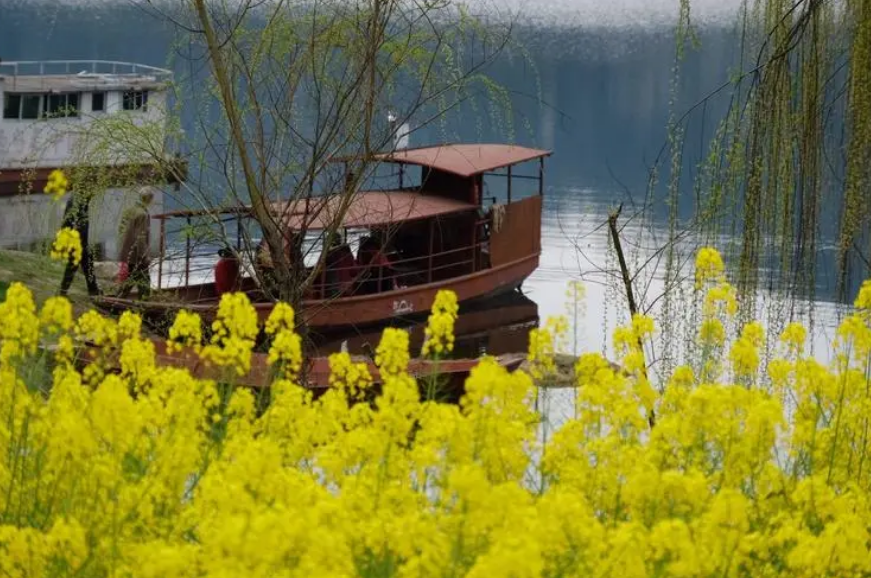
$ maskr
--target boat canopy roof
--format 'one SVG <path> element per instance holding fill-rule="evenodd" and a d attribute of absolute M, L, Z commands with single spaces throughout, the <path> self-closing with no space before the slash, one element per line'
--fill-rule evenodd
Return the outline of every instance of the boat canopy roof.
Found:
<path fill-rule="evenodd" d="M 451 144 L 401 150 L 389 153 L 378 154 L 375 158 L 381 161 L 417 165 L 434 169 L 467 178 L 479 174 L 524 162 L 549 156 L 551 151 L 504 144 Z"/>
<path fill-rule="evenodd" d="M 429 218 L 477 209 L 477 206 L 463 201 L 411 191 L 366 191 L 357 193 L 350 200 L 341 195 L 310 199 L 306 211 L 306 200 L 298 200 L 273 206 L 286 227 L 294 230 L 309 229 L 323 229 L 335 224 L 344 203 L 349 203 L 341 221 L 341 228 L 363 228 L 383 226 L 402 222 Z"/>
<path fill-rule="evenodd" d="M 346 210 L 339 226 L 346 228 L 364 228 L 382 226 L 408 221 L 431 218 L 448 214 L 476 210 L 477 206 L 466 202 L 419 192 L 399 190 L 395 191 L 361 191 L 349 198 L 343 195 L 336 195 L 295 200 L 273 204 L 272 209 L 277 218 L 288 228 L 296 230 L 314 230 L 327 228 L 335 223 L 343 207 L 347 203 Z M 250 207 L 239 206 L 204 210 L 182 210 L 155 215 L 155 219 L 164 219 L 224 214 L 250 216 L 254 213 Z"/>

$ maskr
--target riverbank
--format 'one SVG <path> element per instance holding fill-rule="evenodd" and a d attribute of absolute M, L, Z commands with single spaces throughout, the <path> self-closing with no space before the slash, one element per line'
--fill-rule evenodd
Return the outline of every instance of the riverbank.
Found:
<path fill-rule="evenodd" d="M 27 252 L 7 250 L 0 250 L 0 300 L 4 300 L 6 289 L 14 282 L 23 282 L 33 293 L 38 305 L 57 293 L 64 271 L 64 266 L 46 256 Z M 70 300 L 78 314 L 91 308 L 83 276 L 80 271 L 75 278 L 69 294 Z"/>

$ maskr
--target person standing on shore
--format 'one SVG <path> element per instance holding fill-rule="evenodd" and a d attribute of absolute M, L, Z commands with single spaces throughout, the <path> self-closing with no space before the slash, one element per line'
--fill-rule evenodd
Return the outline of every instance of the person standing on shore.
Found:
<path fill-rule="evenodd" d="M 64 211 L 62 227 L 76 230 L 79 234 L 82 247 L 82 255 L 80 263 L 86 282 L 89 295 L 96 296 L 100 293 L 95 274 L 93 258 L 89 245 L 89 217 L 90 195 L 85 192 L 78 192 L 74 190 L 70 195 Z M 67 296 L 78 267 L 71 259 L 66 266 L 59 292 L 61 296 Z"/>
<path fill-rule="evenodd" d="M 153 193 L 147 190 L 142 192 L 137 205 L 127 212 L 122 220 L 121 231 L 121 240 L 119 256 L 121 262 L 122 272 L 126 267 L 126 275 L 122 275 L 122 283 L 120 296 L 124 297 L 130 294 L 131 290 L 135 285 L 139 298 L 147 297 L 150 292 L 150 218 L 148 209 L 153 199 Z"/>

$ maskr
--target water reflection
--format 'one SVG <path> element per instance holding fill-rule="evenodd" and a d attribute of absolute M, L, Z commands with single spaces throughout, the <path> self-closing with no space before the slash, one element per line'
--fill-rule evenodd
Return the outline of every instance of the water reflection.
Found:
<path fill-rule="evenodd" d="M 618 203 L 618 191 L 615 187 L 608 196 L 600 189 L 565 187 L 561 191 L 547 191 L 542 226 L 542 254 L 539 269 L 526 281 L 527 295 L 539 304 L 539 313 L 543 320 L 550 316 L 567 315 L 575 333 L 569 344 L 569 352 L 600 351 L 611 357 L 610 338 L 616 326 L 628 322 L 629 315 L 605 225 L 609 213 Z M 809 345 L 814 355 L 822 362 L 829 361 L 835 329 L 844 312 L 844 307 L 830 301 L 818 300 L 814 302 L 793 298 L 784 290 L 762 287 L 757 295 L 758 308 L 755 316 L 767 326 L 774 346 L 780 328 L 793 319 L 809 326 Z M 658 323 L 662 323 L 665 261 L 652 258 L 668 239 L 666 224 L 626 219 L 621 233 L 630 271 L 638 276 L 634 284 L 640 309 L 654 316 Z M 586 289 L 580 314 L 574 315 L 567 310 L 566 284 L 572 280 L 582 281 Z M 687 273 L 691 275 L 696 243 L 692 239 L 676 249 Z M 694 297 L 691 283 L 684 283 L 680 316 L 685 317 Z M 726 247 L 731 240 L 724 238 L 715 244 Z M 624 208 L 626 217 L 632 214 Z"/>
<path fill-rule="evenodd" d="M 512 292 L 497 297 L 461 305 L 459 316 L 455 326 L 455 347 L 451 357 L 457 359 L 467 358 L 471 359 L 486 354 L 497 356 L 505 354 L 526 352 L 528 345 L 528 332 L 539 324 L 538 304 L 520 292 Z M 410 338 L 410 350 L 413 356 L 419 352 L 425 339 L 424 332 L 427 321 L 425 317 L 397 317 L 389 323 L 347 330 L 327 332 L 310 335 L 312 353 L 323 356 L 340 351 L 344 348 L 352 355 L 373 355 L 385 327 L 396 327 L 408 330 Z"/>

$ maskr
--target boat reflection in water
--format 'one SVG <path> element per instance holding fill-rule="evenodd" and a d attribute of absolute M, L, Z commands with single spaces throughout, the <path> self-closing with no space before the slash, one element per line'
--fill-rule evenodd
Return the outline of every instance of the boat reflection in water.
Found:
<path fill-rule="evenodd" d="M 458 318 L 455 325 L 455 347 L 450 358 L 476 358 L 486 354 L 494 356 L 526 352 L 528 347 L 528 334 L 539 322 L 538 305 L 516 290 L 506 294 L 472 303 L 465 307 L 461 305 Z M 314 355 L 325 356 L 345 349 L 352 355 L 373 355 L 385 327 L 395 327 L 408 330 L 410 338 L 410 352 L 413 358 L 419 353 L 424 343 L 427 317 L 397 317 L 389 323 L 358 330 L 351 329 L 337 332 L 312 333 L 309 338 Z"/>
<path fill-rule="evenodd" d="M 415 357 L 419 355 L 425 339 L 426 317 L 397 318 L 388 324 L 370 327 L 364 330 L 309 334 L 309 348 L 311 358 L 324 359 L 331 354 L 345 350 L 352 355 L 372 360 L 385 327 L 395 327 L 407 330 L 410 336 L 411 372 L 418 380 L 425 395 L 433 395 L 442 401 L 457 402 L 465 389 L 464 385 L 471 369 L 482 355 L 495 356 L 500 365 L 510 370 L 516 369 L 523 363 L 528 348 L 529 332 L 539 324 L 538 305 L 517 290 L 498 296 L 461 306 L 455 326 L 455 343 L 453 351 L 437 364 L 419 364 Z M 317 377 L 317 382 L 329 379 L 326 375 Z M 437 380 L 432 373 L 439 373 Z"/>
<path fill-rule="evenodd" d="M 499 365 L 509 370 L 516 370 L 525 360 L 530 330 L 537 326 L 539 320 L 537 304 L 514 290 L 494 298 L 469 304 L 460 314 L 455 325 L 455 350 L 439 361 L 418 357 L 425 338 L 426 318 L 395 319 L 392 325 L 409 331 L 411 360 L 407 371 L 418 380 L 424 398 L 450 402 L 457 402 L 465 390 L 465 382 L 482 355 L 487 354 L 494 357 Z M 373 382 L 372 394 L 378 393 L 383 380 L 374 361 L 374 354 L 386 324 L 363 331 L 309 335 L 304 363 L 299 382 L 317 397 L 330 388 L 329 355 L 344 350 L 351 354 L 355 362 L 365 362 Z M 185 368 L 198 378 L 220 380 L 227 375 L 221 369 L 205 363 L 193 351 L 170 352 L 164 339 L 153 338 L 158 365 Z M 275 375 L 264 351 L 252 354 L 250 372 L 234 379 L 234 384 L 258 391 L 258 400 L 267 401 Z M 97 356 L 86 352 L 79 359 L 86 364 Z"/>

